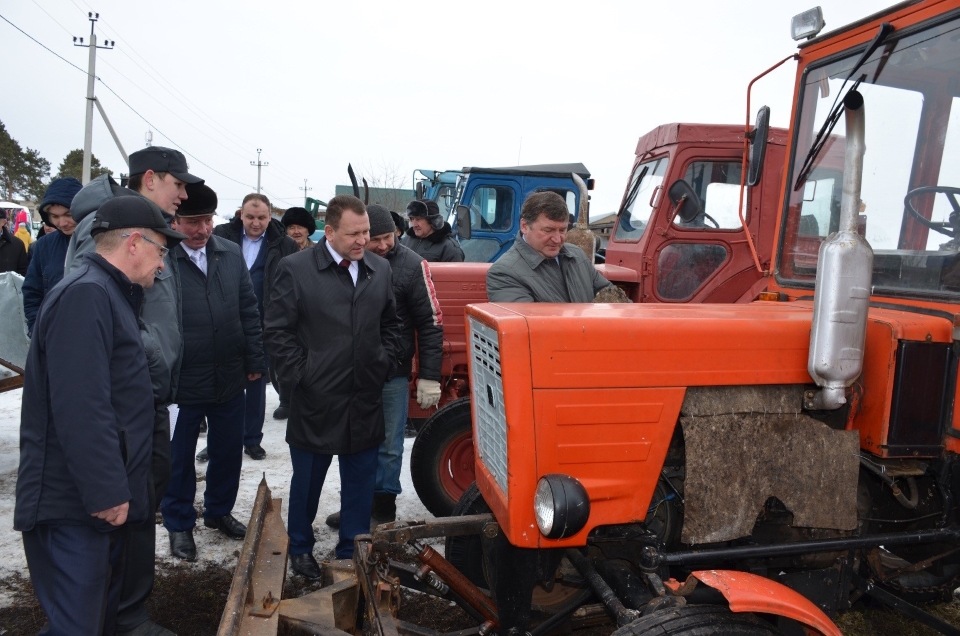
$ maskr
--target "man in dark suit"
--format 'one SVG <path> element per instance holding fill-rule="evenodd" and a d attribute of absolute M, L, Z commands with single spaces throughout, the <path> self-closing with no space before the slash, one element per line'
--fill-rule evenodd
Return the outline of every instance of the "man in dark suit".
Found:
<path fill-rule="evenodd" d="M 206 476 L 204 499 L 204 526 L 216 529 L 231 538 L 243 539 L 247 528 L 231 515 L 237 496 L 243 452 L 244 390 L 247 383 L 258 380 L 267 370 L 263 354 L 261 322 L 251 279 L 239 247 L 231 242 L 212 235 L 214 213 L 218 204 L 215 193 L 204 184 L 187 201 L 193 203 L 176 210 L 173 227 L 187 236 L 171 255 L 180 274 L 183 334 L 183 351 L 177 400 L 179 410 L 171 447 L 171 480 L 161 504 L 164 526 L 169 531 L 171 555 L 191 561 L 196 559 L 196 548 L 192 533 L 196 522 L 194 503 L 196 484 L 194 457 L 201 421 L 206 417 L 209 460 Z"/>
<path fill-rule="evenodd" d="M 400 343 L 390 265 L 385 259 L 364 250 L 370 236 L 370 223 L 363 203 L 355 197 L 343 195 L 332 198 L 327 208 L 324 236 L 314 247 L 281 259 L 266 310 L 265 339 L 276 362 L 278 376 L 294 386 L 286 437 L 293 465 L 288 516 L 289 552 L 294 571 L 309 578 L 320 578 L 320 569 L 312 553 L 315 540 L 312 526 L 325 476 L 334 455 L 338 456 L 341 480 L 341 521 L 336 554 L 339 559 L 352 558 L 354 537 L 369 530 L 380 442 L 384 441 L 383 386 L 396 368 Z"/>

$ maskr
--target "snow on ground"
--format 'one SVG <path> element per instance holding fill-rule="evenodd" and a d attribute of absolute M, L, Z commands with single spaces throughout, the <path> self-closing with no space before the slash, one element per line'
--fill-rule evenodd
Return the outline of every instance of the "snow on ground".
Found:
<path fill-rule="evenodd" d="M 21 390 L 0 393 L 0 579 L 5 579 L 16 573 L 28 576 L 20 534 L 12 530 L 16 478 L 19 455 L 19 434 Z M 278 395 L 268 386 L 263 445 L 267 458 L 257 462 L 244 455 L 239 492 L 233 515 L 244 524 L 248 521 L 261 477 L 265 476 L 274 498 L 282 498 L 282 518 L 286 524 L 289 481 L 292 469 L 287 445 L 284 441 L 286 421 L 273 420 L 271 416 L 278 404 Z M 214 563 L 230 570 L 235 567 L 242 542 L 229 539 L 215 530 L 204 527 L 201 519 L 194 533 L 199 559 L 193 564 L 169 557 L 168 533 L 159 525 L 157 531 L 157 561 L 182 567 L 202 567 Z M 339 509 L 339 474 L 336 458 L 328 472 L 321 497 L 317 519 L 314 525 L 317 541 L 314 552 L 317 559 L 323 559 L 334 549 L 337 542 L 337 532 L 324 525 L 325 517 Z M 410 477 L 408 465 L 413 439 L 406 439 L 401 481 L 403 492 L 397 499 L 398 519 L 417 519 L 432 518 L 416 496 Z M 198 487 L 195 505 L 201 511 L 204 482 L 200 481 Z M 0 606 L 10 605 L 11 600 L 8 594 L 0 588 Z M 197 462 L 198 475 L 205 474 L 206 464 Z M 205 445 L 205 436 L 201 435 L 198 446 Z"/>

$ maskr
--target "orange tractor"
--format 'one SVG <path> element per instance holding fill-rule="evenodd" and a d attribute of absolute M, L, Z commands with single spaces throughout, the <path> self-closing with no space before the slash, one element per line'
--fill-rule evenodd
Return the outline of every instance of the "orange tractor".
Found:
<path fill-rule="evenodd" d="M 778 201 L 762 211 L 775 217 L 771 257 L 765 262 L 754 199 L 738 195 L 732 206 L 745 228 L 738 249 L 749 251 L 758 278 L 732 302 L 709 304 L 659 303 L 622 305 L 470 304 L 464 309 L 476 485 L 466 489 L 449 518 L 386 524 L 357 539 L 354 562 L 329 566 L 327 629 L 357 632 L 360 607 L 370 629 L 385 636 L 436 633 L 396 619 L 403 586 L 452 600 L 475 619 L 477 634 L 545 634 L 600 618 L 616 624 L 614 634 L 841 634 L 829 617 L 868 595 L 947 635 L 959 630 L 922 610 L 915 603 L 948 598 L 960 582 L 960 414 L 957 407 L 960 320 L 960 0 L 912 0 L 820 37 L 819 9 L 794 18 L 794 39 L 805 39 L 798 51 L 794 102 Z M 664 291 L 643 279 L 662 261 L 681 262 L 666 246 L 640 261 L 634 290 Z M 669 198 L 674 218 L 697 218 L 704 208 L 688 191 Z M 741 185 L 754 181 L 761 145 L 744 143 Z M 613 232 L 635 236 L 638 226 L 622 209 Z M 445 558 L 427 543 L 445 537 Z M 415 554 L 416 566 L 396 556 L 405 548 Z M 693 282 L 666 288 L 688 293 Z"/>

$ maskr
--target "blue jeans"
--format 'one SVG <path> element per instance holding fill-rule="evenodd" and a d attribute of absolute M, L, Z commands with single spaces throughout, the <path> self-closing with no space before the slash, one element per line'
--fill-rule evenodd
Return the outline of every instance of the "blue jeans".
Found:
<path fill-rule="evenodd" d="M 244 393 L 245 404 L 244 411 L 244 431 L 243 446 L 259 445 L 263 438 L 263 428 L 265 417 L 266 387 L 269 380 L 268 374 L 264 374 L 258 380 L 248 381 Z"/>
<path fill-rule="evenodd" d="M 161 503 L 164 527 L 171 532 L 191 531 L 197 522 L 194 501 L 197 483 L 194 459 L 201 421 L 206 415 L 208 425 L 207 442 L 209 461 L 207 465 L 204 500 L 204 517 L 214 519 L 231 513 L 238 493 L 243 454 L 244 414 L 245 397 L 242 392 L 228 402 L 196 406 L 181 406 L 171 446 L 171 480 Z"/>
<path fill-rule="evenodd" d="M 341 484 L 341 520 L 336 555 L 338 559 L 352 559 L 354 550 L 354 538 L 359 534 L 369 533 L 378 447 L 372 448 L 349 455 L 338 455 Z M 312 553 L 315 540 L 312 524 L 316 517 L 323 483 L 333 455 L 313 453 L 290 446 L 290 452 L 293 469 L 291 480 L 288 511 L 289 555 Z"/>
<path fill-rule="evenodd" d="M 402 491 L 400 481 L 404 446 L 405 430 L 408 416 L 409 396 L 409 380 L 404 377 L 396 377 L 385 383 L 382 394 L 385 428 L 385 439 L 379 447 L 375 493 L 399 495 Z"/>

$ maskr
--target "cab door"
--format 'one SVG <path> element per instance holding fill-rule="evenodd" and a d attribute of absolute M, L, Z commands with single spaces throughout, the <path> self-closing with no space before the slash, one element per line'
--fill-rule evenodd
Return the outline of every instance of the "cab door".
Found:
<path fill-rule="evenodd" d="M 760 278 L 737 211 L 742 166 L 739 148 L 699 150 L 695 156 L 690 153 L 680 153 L 675 164 L 680 169 L 672 173 L 685 180 L 698 197 L 702 213 L 688 222 L 673 212 L 675 205 L 666 194 L 670 184 L 666 182 L 655 232 L 645 250 L 648 270 L 654 273 L 645 279 L 644 301 L 665 302 L 734 302 Z M 744 203 L 745 217 L 755 237 L 759 213 L 752 213 L 751 196 L 760 195 L 748 187 Z"/>
<path fill-rule="evenodd" d="M 522 184 L 520 178 L 480 174 L 469 178 L 460 201 L 470 208 L 471 239 L 459 239 L 467 262 L 493 262 L 511 247 L 519 229 L 519 211 L 522 200 Z"/>

